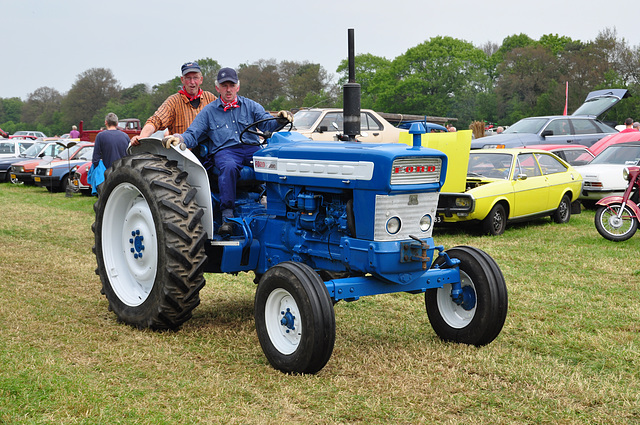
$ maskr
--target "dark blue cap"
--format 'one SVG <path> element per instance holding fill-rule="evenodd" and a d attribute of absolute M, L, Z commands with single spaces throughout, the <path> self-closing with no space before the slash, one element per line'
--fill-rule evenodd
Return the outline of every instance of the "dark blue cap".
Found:
<path fill-rule="evenodd" d="M 183 64 L 181 68 L 181 71 L 183 76 L 191 72 L 196 72 L 201 73 L 201 69 L 197 62 L 188 62 L 184 64 Z"/>
<path fill-rule="evenodd" d="M 235 70 L 231 68 L 223 68 L 218 72 L 217 79 L 218 83 L 221 83 L 229 81 L 234 83 L 235 84 L 239 83 L 238 82 L 238 78 L 237 74 Z"/>

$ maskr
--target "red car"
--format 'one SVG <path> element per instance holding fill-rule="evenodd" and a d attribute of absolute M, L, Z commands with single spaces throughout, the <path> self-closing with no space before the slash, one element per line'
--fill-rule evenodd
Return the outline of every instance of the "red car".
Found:
<path fill-rule="evenodd" d="M 546 144 L 544 145 L 536 145 L 526 146 L 529 148 L 542 149 L 551 152 L 562 159 L 569 164 L 573 166 L 580 165 L 584 165 L 590 162 L 595 156 L 590 150 L 590 149 L 583 145 L 571 144 Z"/>
<path fill-rule="evenodd" d="M 599 141 L 593 144 L 589 149 L 592 153 L 596 156 L 601 152 L 607 147 L 613 144 L 629 142 L 633 142 L 640 141 L 640 131 L 632 131 L 628 132 L 622 132 L 607 136 L 603 138 Z"/>
<path fill-rule="evenodd" d="M 93 162 L 89 161 L 76 167 L 71 182 L 75 191 L 79 191 L 84 195 L 90 195 L 92 190 L 91 186 L 88 182 L 88 172 Z"/>

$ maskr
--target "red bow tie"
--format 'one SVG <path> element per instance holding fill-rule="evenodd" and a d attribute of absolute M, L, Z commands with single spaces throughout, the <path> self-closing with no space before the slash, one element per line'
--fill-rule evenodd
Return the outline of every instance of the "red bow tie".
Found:
<path fill-rule="evenodd" d="M 234 101 L 229 102 L 225 102 L 225 101 L 221 99 L 221 101 L 224 107 L 224 111 L 226 111 L 229 109 L 234 108 L 238 108 L 239 106 L 237 102 L 237 99 L 232 100 Z"/>

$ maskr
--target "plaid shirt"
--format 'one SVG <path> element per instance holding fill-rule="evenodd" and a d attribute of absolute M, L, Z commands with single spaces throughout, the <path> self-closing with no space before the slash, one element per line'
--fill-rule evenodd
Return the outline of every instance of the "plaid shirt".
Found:
<path fill-rule="evenodd" d="M 203 91 L 198 108 L 193 108 L 185 95 L 179 93 L 169 96 L 153 115 L 145 122 L 151 124 L 158 130 L 169 129 L 170 134 L 184 133 L 199 112 L 208 104 L 216 100 L 216 96 L 209 92 Z"/>

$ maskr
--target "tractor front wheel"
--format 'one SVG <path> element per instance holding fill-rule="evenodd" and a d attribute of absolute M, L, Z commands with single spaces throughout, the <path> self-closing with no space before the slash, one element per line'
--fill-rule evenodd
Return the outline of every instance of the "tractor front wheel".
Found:
<path fill-rule="evenodd" d="M 335 318 L 332 302 L 325 284 L 317 273 L 311 268 L 303 263 L 283 262 L 269 269 L 261 278 L 255 296 L 255 317 L 257 334 L 264 353 L 271 365 L 276 369 L 286 373 L 315 373 L 322 369 L 331 357 L 335 340 Z"/>
<path fill-rule="evenodd" d="M 426 310 L 432 326 L 437 335 L 444 340 L 479 346 L 487 344 L 494 340 L 500 332 L 505 322 L 508 305 L 507 289 L 504 278 L 496 262 L 482 250 L 468 246 L 458 246 L 447 251 L 448 257 L 460 260 L 459 266 L 464 302 L 460 303 L 454 302 L 451 296 L 452 284 L 446 284 L 441 288 L 427 290 L 425 297 Z M 442 264 L 445 260 L 439 257 L 434 264 Z"/>

